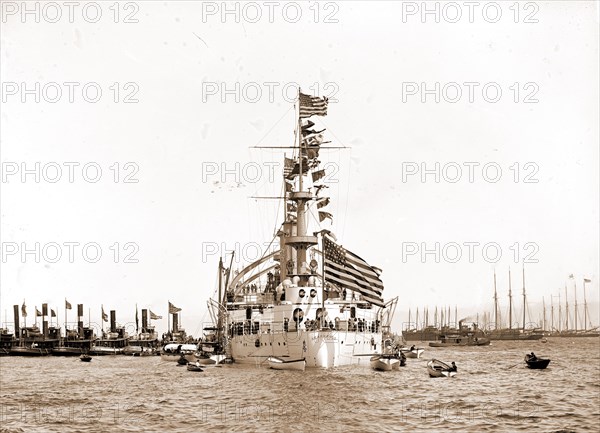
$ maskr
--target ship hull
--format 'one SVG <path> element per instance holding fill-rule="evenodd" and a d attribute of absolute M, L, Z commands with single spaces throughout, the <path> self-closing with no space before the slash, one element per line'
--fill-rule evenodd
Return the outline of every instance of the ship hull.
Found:
<path fill-rule="evenodd" d="M 486 335 L 491 340 L 517 341 L 523 341 L 540 340 L 545 336 L 541 333 L 524 333 L 524 334 L 516 332 L 492 332 Z"/>
<path fill-rule="evenodd" d="M 299 331 L 263 333 L 249 335 L 235 336 L 230 341 L 230 347 L 231 355 L 236 363 L 269 366 L 267 361 L 270 356 L 294 359 L 306 359 L 306 368 L 328 368 L 349 365 L 359 365 L 370 366 L 370 357 L 381 354 L 382 333 L 327 330 L 310 331 L 298 330 Z"/>
<path fill-rule="evenodd" d="M 31 357 L 40 356 L 46 356 L 51 355 L 52 351 L 51 349 L 40 348 L 18 347 L 13 347 L 10 351 L 10 356 L 27 356 Z"/>

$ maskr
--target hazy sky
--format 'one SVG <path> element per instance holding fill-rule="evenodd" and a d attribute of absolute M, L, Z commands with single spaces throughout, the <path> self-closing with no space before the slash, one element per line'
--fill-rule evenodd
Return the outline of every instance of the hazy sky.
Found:
<path fill-rule="evenodd" d="M 71 11 L 38 3 L 39 13 L 23 14 L 20 1 L 2 3 L 1 48 L 2 111 L 1 120 L 2 200 L 1 321 L 12 320 L 12 305 L 26 301 L 31 324 L 34 306 L 47 302 L 57 307 L 62 322 L 64 298 L 91 308 L 92 321 L 100 321 L 100 306 L 116 310 L 119 323 L 132 321 L 136 304 L 164 316 L 158 329 L 165 330 L 167 299 L 182 308 L 183 325 L 196 335 L 216 285 L 218 257 L 230 249 L 250 260 L 270 241 L 283 215 L 275 200 L 254 200 L 251 196 L 278 196 L 284 149 L 262 150 L 252 146 L 291 146 L 295 124 L 293 100 L 297 82 L 306 92 L 331 97 L 328 117 L 316 119 L 333 146 L 348 146 L 348 150 L 322 151 L 321 160 L 327 167 L 333 226 L 326 220 L 321 227 L 333 230 L 342 244 L 383 270 L 386 298 L 399 296 L 398 327 L 409 308 L 459 305 L 459 316 L 492 310 L 494 268 L 498 275 L 498 292 L 506 310 L 509 266 L 513 272 L 513 291 L 522 291 L 521 263 L 526 260 L 526 285 L 531 308 L 563 298 L 567 282 L 571 306 L 575 281 L 581 304 L 583 277 L 593 280 L 586 288 L 595 324 L 598 320 L 599 159 L 598 96 L 598 3 L 590 1 L 519 2 L 482 3 L 471 11 L 462 3 L 427 2 L 433 13 L 422 15 L 421 2 L 284 2 L 228 3 L 229 13 L 224 14 L 222 2 L 128 2 L 115 7 L 82 3 Z M 434 250 L 437 242 L 441 253 L 422 256 L 423 249 Z M 40 254 L 22 254 L 24 248 L 35 251 L 38 242 Z M 310 230 L 319 228 L 312 216 Z"/>

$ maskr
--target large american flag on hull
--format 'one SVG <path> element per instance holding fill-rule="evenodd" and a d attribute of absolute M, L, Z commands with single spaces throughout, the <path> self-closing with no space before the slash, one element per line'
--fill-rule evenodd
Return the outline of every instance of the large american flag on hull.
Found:
<path fill-rule="evenodd" d="M 323 98 L 315 97 L 301 93 L 299 93 L 299 117 L 304 118 L 309 117 L 313 115 L 326 116 L 327 112 L 328 99 L 324 97 Z"/>
<path fill-rule="evenodd" d="M 383 307 L 384 303 L 382 296 L 383 288 L 383 284 L 379 277 L 379 273 L 362 259 L 356 255 L 337 244 L 326 236 L 323 237 L 324 260 L 325 280 L 344 288 L 359 292 L 365 300 L 375 305 Z"/>

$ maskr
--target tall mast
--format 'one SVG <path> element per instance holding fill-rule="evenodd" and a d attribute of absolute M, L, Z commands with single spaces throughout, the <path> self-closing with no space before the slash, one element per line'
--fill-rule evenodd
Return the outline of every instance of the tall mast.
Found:
<path fill-rule="evenodd" d="M 495 317 L 495 330 L 499 329 L 498 322 L 498 300 L 496 282 L 496 274 L 494 269 L 494 297 Z"/>
<path fill-rule="evenodd" d="M 585 277 L 583 281 L 584 302 L 584 332 L 588 331 L 587 330 L 587 314 L 588 308 L 587 303 L 585 286 L 586 282 L 586 281 Z"/>
<path fill-rule="evenodd" d="M 416 329 L 420 329 L 419 322 L 419 310 L 417 306 L 416 312 L 416 316 L 415 320 L 416 324 Z"/>
<path fill-rule="evenodd" d="M 221 310 L 223 307 L 222 284 L 223 264 L 222 257 L 219 258 L 218 273 L 218 297 L 219 301 L 218 305 L 219 311 L 218 310 L 217 329 L 217 341 L 220 342 L 221 337 L 222 315 Z"/>
<path fill-rule="evenodd" d="M 567 284 L 565 284 L 565 299 L 566 305 L 565 309 L 566 323 L 566 331 L 570 330 L 569 329 L 569 314 L 568 299 L 567 288 Z"/>
<path fill-rule="evenodd" d="M 559 288 L 558 295 L 559 301 L 558 320 L 558 328 L 559 334 L 562 330 L 562 310 L 561 299 L 560 290 Z"/>
<path fill-rule="evenodd" d="M 551 327 L 550 331 L 553 332 L 554 332 L 554 312 L 553 299 L 553 295 L 551 295 Z"/>
<path fill-rule="evenodd" d="M 546 309 L 544 297 L 542 298 L 543 304 L 543 310 L 542 327 L 543 331 L 546 331 Z"/>
<path fill-rule="evenodd" d="M 411 310 L 409 307 L 408 318 L 408 325 L 407 330 L 411 329 Z"/>
<path fill-rule="evenodd" d="M 511 279 L 511 275 L 510 266 L 509 269 L 509 329 L 512 330 L 512 290 Z"/>
<path fill-rule="evenodd" d="M 525 277 L 524 264 L 522 269 L 523 289 L 523 325 L 522 330 L 525 331 L 526 310 L 526 298 L 525 281 Z"/>
<path fill-rule="evenodd" d="M 296 273 L 300 278 L 298 286 L 306 286 L 310 275 L 304 266 L 306 259 L 307 248 L 314 246 L 318 243 L 316 236 L 307 236 L 307 231 L 305 213 L 305 207 L 307 202 L 313 199 L 312 193 L 303 190 L 303 166 L 302 131 L 302 125 L 300 115 L 300 88 L 298 89 L 297 120 L 297 131 L 299 166 L 299 190 L 289 194 L 289 199 L 296 201 L 297 208 L 296 234 L 286 238 L 286 244 L 292 246 L 296 251 Z M 323 280 L 323 292 L 326 285 Z"/>
<path fill-rule="evenodd" d="M 577 297 L 576 282 L 574 278 L 574 297 L 575 295 L 574 301 L 575 299 L 574 312 L 575 332 L 577 332 L 578 326 L 578 310 Z"/>

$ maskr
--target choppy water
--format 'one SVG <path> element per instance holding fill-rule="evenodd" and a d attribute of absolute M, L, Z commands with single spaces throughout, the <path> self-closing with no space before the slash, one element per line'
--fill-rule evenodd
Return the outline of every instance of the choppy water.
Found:
<path fill-rule="evenodd" d="M 0 357 L 0 432 L 77 432 L 88 431 L 119 432 L 158 431 L 181 432 L 204 431 L 318 432 L 451 431 L 491 432 L 540 431 L 546 432 L 567 431 L 589 432 L 598 430 L 600 423 L 600 338 L 564 339 L 542 342 L 495 342 L 489 347 L 459 348 L 427 348 L 423 360 L 408 359 L 407 366 L 396 372 L 376 372 L 367 367 L 345 367 L 328 370 L 278 371 L 248 366 L 207 367 L 203 373 L 195 373 L 155 357 L 134 358 L 121 356 L 96 358 L 89 364 L 75 359 L 51 357 L 42 358 Z M 457 377 L 429 379 L 424 364 L 432 357 L 447 361 L 456 361 L 459 369 Z M 522 356 L 532 350 L 553 360 L 547 370 L 538 371 L 526 369 Z"/>

